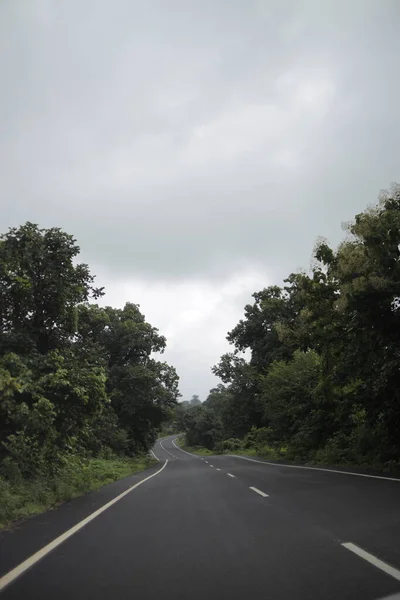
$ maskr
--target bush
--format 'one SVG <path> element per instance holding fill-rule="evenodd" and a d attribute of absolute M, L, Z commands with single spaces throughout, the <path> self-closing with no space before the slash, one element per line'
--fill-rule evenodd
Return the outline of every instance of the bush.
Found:
<path fill-rule="evenodd" d="M 219 442 L 215 445 L 215 450 L 218 452 L 223 452 L 239 450 L 242 446 L 242 441 L 239 439 L 235 438 L 231 438 L 226 440 Z"/>
<path fill-rule="evenodd" d="M 57 476 L 50 478 L 40 477 L 28 480 L 20 478 L 10 481 L 0 476 L 0 527 L 10 522 L 42 512 L 52 506 L 98 488 L 104 485 L 128 476 L 151 465 L 154 461 L 146 457 L 141 457 L 134 459 L 122 459 L 115 456 L 111 460 L 97 459 L 91 459 L 85 460 L 78 456 L 64 457 L 64 465 L 60 470 Z"/>
<path fill-rule="evenodd" d="M 271 428 L 267 427 L 259 428 L 253 427 L 250 431 L 244 438 L 243 443 L 243 448 L 248 449 L 254 448 L 258 450 L 268 445 L 268 446 L 272 445 L 273 441 L 273 433 Z"/>

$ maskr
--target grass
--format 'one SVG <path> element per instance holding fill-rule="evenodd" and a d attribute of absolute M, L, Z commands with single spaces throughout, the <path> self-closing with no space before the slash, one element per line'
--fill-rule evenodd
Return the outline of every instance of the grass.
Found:
<path fill-rule="evenodd" d="M 282 460 L 285 455 L 283 451 L 279 452 L 272 448 L 267 446 L 257 449 L 253 447 L 253 448 L 244 449 L 242 448 L 223 452 L 226 454 L 235 454 L 243 456 L 255 457 L 266 458 L 272 460 Z"/>
<path fill-rule="evenodd" d="M 0 478 L 0 529 L 16 521 L 41 513 L 61 503 L 143 470 L 156 463 L 154 459 L 147 457 L 134 458 L 90 459 L 83 460 L 77 457 L 72 457 L 55 478 L 47 479 L 43 478 L 30 481 L 23 480 L 18 482 L 13 482 Z"/>

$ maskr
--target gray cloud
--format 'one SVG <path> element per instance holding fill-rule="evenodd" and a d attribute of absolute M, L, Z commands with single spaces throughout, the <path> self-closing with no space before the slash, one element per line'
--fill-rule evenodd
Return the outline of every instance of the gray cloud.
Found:
<path fill-rule="evenodd" d="M 105 1 L 7 0 L 0 5 L 0 225 L 2 230 L 30 219 L 44 226 L 60 225 L 77 236 L 85 258 L 109 285 L 120 289 L 127 282 L 146 282 L 155 289 L 162 281 L 180 289 L 181 281 L 210 282 L 220 290 L 227 281 L 251 270 L 268 274 L 265 284 L 280 280 L 297 267 L 307 266 L 316 237 L 323 234 L 336 244 L 342 236 L 340 224 L 375 200 L 380 188 L 399 178 L 398 133 L 400 125 L 398 67 L 400 41 L 396 27 L 400 14 L 398 0 L 311 1 L 243 0 L 166 1 Z M 193 366 L 193 383 L 205 389 L 211 379 Z M 231 299 L 239 318 L 242 299 L 236 296 Z M 186 353 L 184 370 L 189 381 L 191 360 Z M 160 318 L 166 328 L 173 317 L 171 312 Z M 214 362 L 215 345 L 209 357 Z"/>

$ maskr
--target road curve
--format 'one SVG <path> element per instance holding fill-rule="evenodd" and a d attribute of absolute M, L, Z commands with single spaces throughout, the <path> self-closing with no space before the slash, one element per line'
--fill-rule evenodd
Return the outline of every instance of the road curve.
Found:
<path fill-rule="evenodd" d="M 288 600 L 314 599 L 375 600 L 400 591 L 400 481 L 389 481 L 323 471 L 305 470 L 254 462 L 231 456 L 198 457 L 185 452 L 174 444 L 175 435 L 158 441 L 153 450 L 160 463 L 156 467 L 64 505 L 58 509 L 29 520 L 9 532 L 0 534 L 0 580 L 30 557 L 108 503 L 125 494 L 34 564 L 0 592 L 1 600 L 29 598 L 45 600 L 84 599 L 108 600 L 112 597 L 120 599 L 158 600 L 162 597 L 177 600 L 221 599 L 242 600 L 244 596 Z"/>

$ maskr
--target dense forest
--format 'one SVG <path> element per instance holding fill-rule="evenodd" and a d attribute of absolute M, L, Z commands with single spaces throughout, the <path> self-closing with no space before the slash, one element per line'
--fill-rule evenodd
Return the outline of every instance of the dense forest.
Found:
<path fill-rule="evenodd" d="M 88 266 L 77 262 L 79 249 L 74 238 L 58 228 L 42 229 L 30 222 L 18 228 L 13 228 L 0 237 L 0 495 L 3 505 L 12 492 L 9 483 L 57 481 L 68 465 L 82 466 L 82 462 L 91 458 L 111 459 L 144 455 L 153 444 L 163 423 L 178 400 L 178 377 L 173 367 L 152 357 L 152 352 L 162 352 L 167 344 L 165 338 L 147 322 L 136 304 L 127 303 L 123 309 L 101 308 L 94 302 L 104 294 L 103 289 L 96 288 Z"/>
<path fill-rule="evenodd" d="M 316 245 L 310 271 L 290 274 L 281 287 L 274 285 L 253 294 L 254 302 L 245 307 L 244 318 L 226 335 L 234 351 L 224 355 L 212 370 L 224 382 L 211 391 L 206 401 L 201 406 L 177 413 L 177 426 L 186 432 L 186 445 L 203 447 L 216 451 L 246 451 L 278 458 L 336 464 L 376 465 L 387 468 L 400 468 L 400 187 L 396 184 L 388 191 L 382 192 L 379 203 L 359 214 L 345 228 L 348 235 L 335 251 L 322 239 Z"/>

